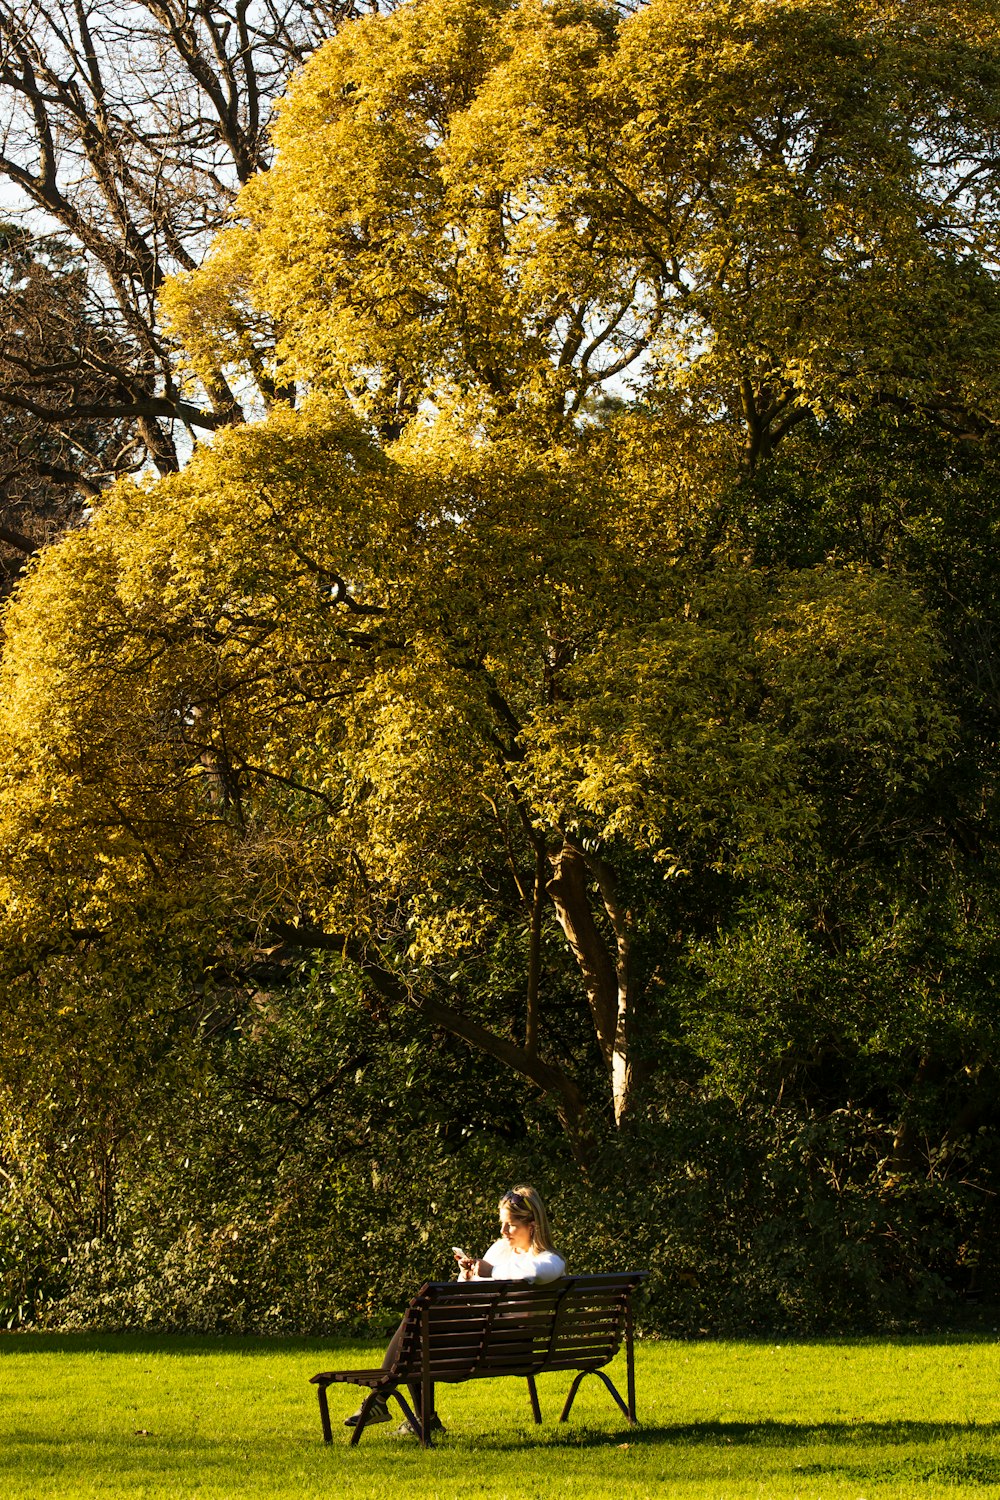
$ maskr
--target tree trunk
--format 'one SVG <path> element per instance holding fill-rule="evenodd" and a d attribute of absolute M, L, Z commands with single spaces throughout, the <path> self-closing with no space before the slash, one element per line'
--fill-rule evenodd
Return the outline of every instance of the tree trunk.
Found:
<path fill-rule="evenodd" d="M 350 960 L 369 983 L 388 1002 L 415 1010 L 428 1022 L 459 1037 L 515 1071 L 553 1099 L 559 1119 L 567 1135 L 573 1157 L 586 1178 L 597 1156 L 597 1142 L 589 1125 L 583 1093 L 573 1077 L 557 1064 L 468 1017 L 457 1005 L 407 984 L 380 961 L 378 955 L 356 939 L 277 923 L 273 930 L 289 948 L 331 950 Z"/>
<path fill-rule="evenodd" d="M 616 1123 L 620 1128 L 634 1103 L 636 1078 L 633 1041 L 634 1017 L 628 914 L 618 901 L 616 876 L 608 862 L 586 854 L 567 839 L 552 860 L 553 874 L 546 888 L 581 974 L 598 1041 L 611 1084 Z M 595 916 L 588 887 L 595 883 L 614 935 L 614 952 L 608 945 Z"/>

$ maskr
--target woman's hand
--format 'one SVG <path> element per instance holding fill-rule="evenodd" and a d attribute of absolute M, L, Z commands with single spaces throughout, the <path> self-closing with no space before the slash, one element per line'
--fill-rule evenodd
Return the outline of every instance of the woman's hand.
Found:
<path fill-rule="evenodd" d="M 459 1280 L 471 1280 L 474 1273 L 475 1260 L 465 1252 L 461 1250 L 457 1247 L 453 1247 L 453 1252 L 459 1267 Z"/>
<path fill-rule="evenodd" d="M 492 1275 L 492 1266 L 484 1260 L 474 1260 L 470 1258 L 460 1263 L 459 1280 L 468 1281 L 475 1279 L 489 1279 Z"/>

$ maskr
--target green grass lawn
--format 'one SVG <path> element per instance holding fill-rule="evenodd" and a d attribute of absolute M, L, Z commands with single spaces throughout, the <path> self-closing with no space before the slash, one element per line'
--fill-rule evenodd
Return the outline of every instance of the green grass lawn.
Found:
<path fill-rule="evenodd" d="M 640 1428 L 629 1431 L 598 1380 L 585 1379 L 568 1425 L 557 1422 L 569 1376 L 547 1376 L 538 1381 L 545 1424 L 533 1426 L 524 1382 L 511 1379 L 439 1389 L 439 1408 L 449 1431 L 432 1452 L 394 1436 L 394 1425 L 370 1428 L 355 1450 L 338 1424 L 334 1446 L 323 1447 L 311 1373 L 372 1362 L 373 1348 L 309 1340 L 248 1340 L 116 1335 L 0 1335 L 0 1482 L 9 1497 L 230 1497 L 475 1497 L 516 1500 L 666 1495 L 712 1500 L 722 1497 L 845 1497 L 856 1500 L 903 1496 L 1000 1497 L 1000 1345 L 993 1334 L 812 1341 L 645 1342 L 636 1355 Z M 352 1390 L 331 1391 L 336 1420 L 353 1408 Z"/>

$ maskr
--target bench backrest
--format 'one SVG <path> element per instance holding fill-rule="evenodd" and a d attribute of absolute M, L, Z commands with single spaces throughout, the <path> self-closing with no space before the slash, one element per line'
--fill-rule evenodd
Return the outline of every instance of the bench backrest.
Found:
<path fill-rule="evenodd" d="M 433 1381 L 457 1381 L 501 1375 L 535 1375 L 545 1371 L 596 1369 L 608 1363 L 617 1353 L 626 1330 L 631 1294 L 647 1274 L 643 1272 L 569 1277 L 539 1286 L 521 1281 L 425 1283 L 410 1304 L 394 1373 L 409 1378 L 426 1372 Z"/>

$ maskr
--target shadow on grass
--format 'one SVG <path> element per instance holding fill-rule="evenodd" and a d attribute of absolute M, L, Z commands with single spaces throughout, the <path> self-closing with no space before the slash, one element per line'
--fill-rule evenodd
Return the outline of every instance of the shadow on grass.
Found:
<path fill-rule="evenodd" d="M 863 1446 L 916 1445 L 953 1440 L 972 1436 L 991 1441 L 1000 1436 L 1000 1423 L 925 1422 L 904 1420 L 880 1423 L 788 1422 L 761 1420 L 742 1422 L 707 1421 L 673 1424 L 643 1425 L 631 1430 L 624 1428 L 613 1436 L 583 1429 L 574 1437 L 570 1428 L 564 1428 L 558 1439 L 564 1442 L 602 1445 L 610 1441 L 626 1441 L 636 1447 L 666 1443 L 723 1447 L 793 1447 L 817 1444 L 850 1446 L 853 1450 Z"/>
<path fill-rule="evenodd" d="M 564 1448 L 597 1449 L 623 1445 L 636 1450 L 661 1448 L 684 1449 L 690 1454 L 700 1449 L 728 1452 L 771 1452 L 826 1449 L 829 1456 L 801 1463 L 787 1463 L 786 1472 L 798 1479 L 832 1477 L 853 1482 L 908 1481 L 974 1485 L 1000 1485 L 1000 1455 L 978 1451 L 978 1445 L 992 1445 L 1000 1435 L 998 1422 L 778 1422 L 683 1422 L 672 1427 L 644 1427 L 611 1436 L 584 1431 L 559 1437 L 555 1442 Z M 908 1454 L 899 1449 L 917 1449 Z"/>
<path fill-rule="evenodd" d="M 799 1423 L 762 1420 L 758 1422 L 703 1422 L 651 1425 L 609 1433 L 586 1428 L 563 1428 L 538 1443 L 548 1449 L 596 1450 L 627 1447 L 638 1453 L 664 1448 L 693 1455 L 698 1449 L 724 1453 L 755 1452 L 758 1462 L 747 1466 L 759 1473 L 759 1460 L 770 1452 L 774 1461 L 782 1451 L 789 1455 L 785 1463 L 772 1462 L 772 1468 L 803 1478 L 828 1475 L 861 1483 L 881 1480 L 1000 1485 L 1000 1453 L 981 1451 L 1000 1438 L 1000 1423 L 899 1421 L 882 1423 Z M 494 1440 L 475 1443 L 480 1449 L 522 1451 L 531 1442 Z M 816 1451 L 827 1454 L 797 1463 L 792 1460 L 795 1450 Z"/>
<path fill-rule="evenodd" d="M 569 1448 L 579 1449 L 680 1447 L 786 1449 L 824 1447 L 842 1449 L 857 1454 L 867 1448 L 909 1447 L 925 1448 L 975 1439 L 977 1443 L 994 1444 L 1000 1435 L 1000 1422 L 983 1423 L 902 1421 L 881 1423 L 783 1422 L 763 1420 L 758 1422 L 724 1422 L 712 1421 L 605 1428 L 548 1423 L 540 1429 L 531 1424 L 503 1434 L 463 1423 L 436 1439 L 432 1452 L 487 1451 L 496 1452 Z M 184 1454 L 212 1459 L 248 1448 L 246 1434 L 227 1439 L 202 1437 L 196 1433 L 160 1435 L 155 1432 L 135 1434 L 134 1451 Z M 287 1453 L 289 1446 L 304 1452 L 373 1455 L 387 1435 L 375 1428 L 361 1448 L 351 1449 L 347 1435 L 329 1445 L 290 1434 L 282 1437 L 260 1434 L 248 1445 L 265 1458 L 269 1451 Z M 7 1449 L 0 1447 L 0 1469 L 16 1459 L 9 1450 L 51 1449 L 80 1440 L 79 1432 L 43 1433 L 22 1430 L 6 1434 Z M 124 1433 L 106 1443 L 118 1450 L 134 1447 L 132 1437 Z M 421 1453 L 418 1444 L 389 1444 L 394 1450 Z M 999 1452 L 989 1460 L 1000 1473 Z M 96 1447 L 105 1446 L 106 1440 L 96 1439 Z"/>
<path fill-rule="evenodd" d="M 504 1436 L 461 1425 L 424 1453 L 417 1444 L 386 1441 L 381 1434 L 354 1450 L 345 1442 L 304 1442 L 292 1435 L 224 1438 L 150 1433 L 99 1439 L 21 1431 L 10 1432 L 0 1450 L 0 1485 L 16 1494 L 28 1494 L 31 1473 L 43 1477 L 80 1471 L 114 1474 L 122 1485 L 145 1489 L 151 1483 L 217 1484 L 221 1474 L 236 1494 L 243 1485 L 257 1495 L 262 1478 L 287 1474 L 290 1467 L 322 1485 L 333 1479 L 356 1495 L 358 1485 L 380 1485 L 391 1471 L 398 1483 L 426 1482 L 433 1486 L 515 1463 L 564 1474 L 570 1453 L 578 1452 L 589 1473 L 605 1474 L 602 1452 L 617 1463 L 616 1449 L 628 1448 L 641 1465 L 643 1455 L 661 1467 L 666 1454 L 686 1476 L 717 1473 L 723 1453 L 727 1472 L 817 1482 L 825 1478 L 862 1485 L 910 1482 L 940 1494 L 942 1485 L 993 1486 L 1000 1484 L 1000 1455 L 995 1451 L 1000 1425 L 950 1422 L 810 1423 L 762 1422 L 697 1422 L 599 1430 L 589 1426 L 530 1428 Z"/>
<path fill-rule="evenodd" d="M 827 1448 L 829 1457 L 789 1465 L 790 1472 L 803 1478 L 833 1476 L 862 1483 L 883 1480 L 983 1485 L 1000 1485 L 1000 1454 L 981 1450 L 994 1444 L 1000 1433 L 1000 1423 L 925 1422 L 904 1420 L 884 1423 L 789 1423 L 768 1421 L 741 1423 L 710 1422 L 644 1428 L 631 1439 L 635 1446 L 663 1444 L 719 1448 L 729 1450 Z"/>

